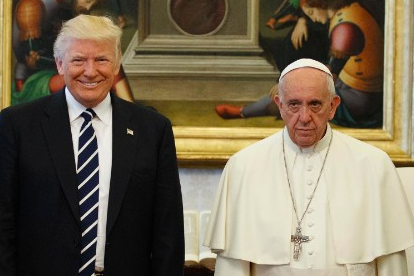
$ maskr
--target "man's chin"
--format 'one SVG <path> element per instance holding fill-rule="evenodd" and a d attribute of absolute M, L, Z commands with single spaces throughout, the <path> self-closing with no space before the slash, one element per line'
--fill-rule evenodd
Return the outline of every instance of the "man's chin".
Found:
<path fill-rule="evenodd" d="M 296 144 L 300 147 L 308 147 L 313 146 L 316 142 L 315 143 L 315 138 L 313 136 L 309 135 L 310 136 L 305 136 L 297 137 L 296 140 Z"/>

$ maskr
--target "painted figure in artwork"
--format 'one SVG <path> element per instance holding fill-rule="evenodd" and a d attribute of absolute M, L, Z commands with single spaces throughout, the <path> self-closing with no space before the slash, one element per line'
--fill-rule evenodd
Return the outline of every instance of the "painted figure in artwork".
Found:
<path fill-rule="evenodd" d="M 329 13 L 330 19 L 331 58 L 329 64 L 331 71 L 336 78 L 335 83 L 336 93 L 340 96 L 343 103 L 339 108 L 333 122 L 343 126 L 356 127 L 382 127 L 383 87 L 383 59 L 384 41 L 382 29 L 374 17 L 363 4 L 358 1 L 352 0 L 309 0 L 311 6 L 327 8 Z"/>
<path fill-rule="evenodd" d="M 13 26 L 12 30 L 13 34 L 13 49 L 16 60 L 14 71 L 14 81 L 12 84 L 12 104 L 24 102 L 50 94 L 58 91 L 63 87 L 64 83 L 63 77 L 57 74 L 52 47 L 57 34 L 60 28 L 62 21 L 66 21 L 72 18 L 78 14 L 110 15 L 120 27 L 124 27 L 126 23 L 118 0 L 19 0 L 13 2 Z M 118 75 L 117 75 L 112 88 L 118 96 L 132 102 L 133 100 L 132 92 L 122 67 Z"/>
<path fill-rule="evenodd" d="M 307 0 L 285 0 L 280 4 L 266 24 L 269 27 L 276 32 L 280 32 L 285 29 L 294 25 L 284 38 L 280 39 L 273 39 L 269 41 L 262 38 L 261 44 L 265 51 L 269 53 L 275 65 L 280 72 L 289 64 L 296 60 L 303 58 L 311 58 L 326 64 L 329 59 L 329 46 L 330 44 L 328 35 L 329 25 L 329 19 L 326 9 L 310 7 Z M 224 119 L 243 118 L 262 116 L 275 116 L 280 120 L 280 115 L 277 107 L 273 100 L 273 96 L 277 91 L 277 84 L 270 89 L 270 93 L 265 95 L 257 101 L 251 104 L 243 106 L 226 104 L 219 104 L 215 109 L 218 115 Z"/>
<path fill-rule="evenodd" d="M 341 97 L 341 103 L 332 121 L 337 125 L 356 128 L 376 128 L 382 126 L 383 88 L 383 47 L 384 43 L 383 32 L 375 17 L 362 2 L 353 0 L 308 0 L 307 4 L 311 7 L 328 10 L 330 22 L 329 32 L 330 46 L 330 59 L 327 64 L 334 77 L 336 94 Z M 251 105 L 241 106 L 221 105 L 216 107 L 217 112 L 223 119 L 248 117 L 250 116 L 243 113 L 245 109 L 249 110 Z M 270 115 L 278 116 L 278 110 L 270 114 L 263 109 L 264 103 L 260 107 L 257 102 L 252 104 L 256 108 L 255 112 L 261 111 L 260 116 Z M 273 98 L 267 97 L 267 104 L 273 104 Z"/>
<path fill-rule="evenodd" d="M 306 0 L 284 0 L 268 21 L 266 25 L 276 32 L 278 32 L 289 26 L 294 25 L 284 38 L 280 40 L 274 39 L 270 45 L 264 45 L 266 49 L 271 55 L 280 73 L 289 64 L 294 61 L 301 58 L 311 58 L 324 63 L 328 62 L 329 44 L 328 33 L 329 23 L 326 9 L 315 8 L 308 5 Z"/>

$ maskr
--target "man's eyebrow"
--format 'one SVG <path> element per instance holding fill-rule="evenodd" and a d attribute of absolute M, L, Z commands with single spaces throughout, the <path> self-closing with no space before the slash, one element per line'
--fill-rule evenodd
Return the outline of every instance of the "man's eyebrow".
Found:
<path fill-rule="evenodd" d="M 290 99 L 286 101 L 288 102 L 286 103 L 297 103 L 302 102 L 300 100 L 296 99 Z"/>
<path fill-rule="evenodd" d="M 72 58 L 83 58 L 84 56 L 83 55 L 79 53 L 74 53 L 76 54 L 69 54 L 69 57 Z"/>
<path fill-rule="evenodd" d="M 322 103 L 323 101 L 318 99 L 314 99 L 307 102 L 312 104 L 316 103 Z"/>

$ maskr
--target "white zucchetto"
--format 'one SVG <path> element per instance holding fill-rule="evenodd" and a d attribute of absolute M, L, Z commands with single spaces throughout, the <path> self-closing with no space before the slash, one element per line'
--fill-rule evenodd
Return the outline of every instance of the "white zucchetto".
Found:
<path fill-rule="evenodd" d="M 285 75 L 289 72 L 296 69 L 307 67 L 311 67 L 325 72 L 331 76 L 332 78 L 332 75 L 329 69 L 323 64 L 315 60 L 307 58 L 303 58 L 295 61 L 287 66 L 281 73 L 279 79 L 279 80 Z"/>

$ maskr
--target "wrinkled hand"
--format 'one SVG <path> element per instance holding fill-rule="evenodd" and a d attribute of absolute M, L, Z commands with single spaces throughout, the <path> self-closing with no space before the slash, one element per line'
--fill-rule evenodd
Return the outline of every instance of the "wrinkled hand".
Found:
<path fill-rule="evenodd" d="M 31 51 L 30 50 L 29 55 L 26 56 L 26 60 L 27 66 L 31 69 L 36 69 L 37 63 L 37 62 L 40 58 L 40 55 L 35 51 Z"/>
<path fill-rule="evenodd" d="M 297 50 L 302 47 L 304 39 L 306 42 L 308 38 L 308 32 L 306 24 L 306 19 L 304 18 L 299 18 L 296 25 L 295 26 L 291 36 L 291 40 L 295 50 Z"/>

